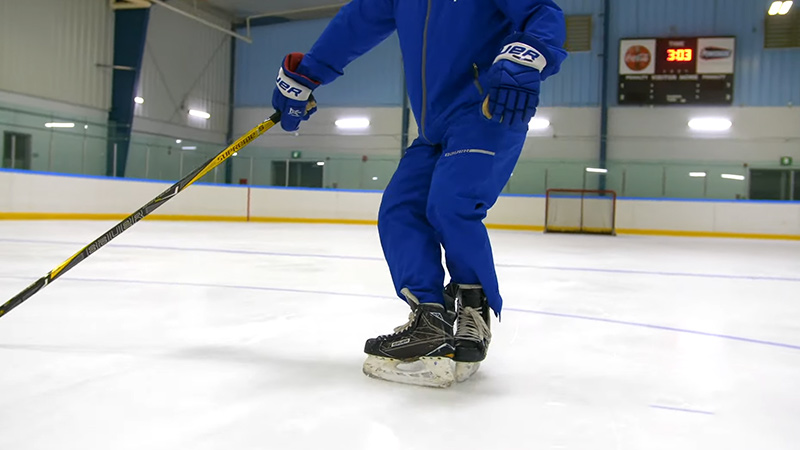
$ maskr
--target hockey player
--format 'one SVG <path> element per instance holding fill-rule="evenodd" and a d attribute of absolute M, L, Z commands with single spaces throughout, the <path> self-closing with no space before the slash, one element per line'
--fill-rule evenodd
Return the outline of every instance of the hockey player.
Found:
<path fill-rule="evenodd" d="M 341 76 L 346 65 L 398 30 L 409 96 L 420 134 L 408 149 L 383 195 L 378 221 L 381 242 L 397 294 L 411 307 L 409 321 L 390 334 L 367 340 L 364 372 L 373 377 L 419 385 L 445 387 L 470 376 L 486 356 L 491 337 L 490 309 L 499 316 L 502 306 L 488 233 L 482 221 L 509 179 L 522 148 L 530 122 L 538 107 L 541 81 L 558 72 L 564 58 L 565 25 L 562 10 L 551 0 L 353 0 L 339 11 L 308 53 L 287 54 L 279 71 L 272 105 L 282 113 L 281 127 L 294 132 L 317 108 L 307 109 L 312 90 Z M 440 261 L 442 246 L 451 282 L 443 288 L 445 272 Z"/>

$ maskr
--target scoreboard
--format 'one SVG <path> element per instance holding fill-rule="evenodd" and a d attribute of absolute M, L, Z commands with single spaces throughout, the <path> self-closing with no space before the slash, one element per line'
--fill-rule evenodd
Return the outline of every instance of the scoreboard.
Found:
<path fill-rule="evenodd" d="M 619 105 L 731 105 L 733 101 L 733 92 L 735 60 L 735 37 L 693 37 L 686 38 L 624 39 L 620 40 L 619 85 Z"/>

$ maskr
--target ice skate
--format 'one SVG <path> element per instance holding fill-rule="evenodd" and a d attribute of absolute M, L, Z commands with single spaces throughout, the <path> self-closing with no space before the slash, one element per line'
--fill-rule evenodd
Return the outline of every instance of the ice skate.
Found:
<path fill-rule="evenodd" d="M 455 355 L 456 369 L 455 377 L 457 382 L 463 382 L 472 376 L 479 368 L 481 363 L 486 357 L 491 339 L 491 311 L 481 285 L 455 285 L 451 284 L 446 289 L 446 293 L 455 296 L 458 306 L 457 330 L 455 335 L 456 347 Z"/>
<path fill-rule="evenodd" d="M 438 304 L 422 303 L 408 290 L 404 288 L 403 292 L 412 310 L 407 323 L 395 329 L 395 333 L 366 340 L 365 351 L 368 355 L 362 369 L 367 376 L 395 382 L 423 386 L 445 388 L 450 386 L 455 380 L 455 366 L 453 359 L 455 348 L 453 329 L 456 314 L 450 309 Z"/>

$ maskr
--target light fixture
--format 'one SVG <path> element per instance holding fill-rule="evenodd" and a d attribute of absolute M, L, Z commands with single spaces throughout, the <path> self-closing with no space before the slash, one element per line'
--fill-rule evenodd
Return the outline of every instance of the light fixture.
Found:
<path fill-rule="evenodd" d="M 180 139 L 176 139 L 176 144 L 181 144 L 182 142 L 182 140 Z"/>
<path fill-rule="evenodd" d="M 238 156 L 238 152 L 234 152 L 232 156 Z"/>
<path fill-rule="evenodd" d="M 722 174 L 720 178 L 732 180 L 743 181 L 747 178 L 746 177 L 742 175 L 730 174 Z"/>
<path fill-rule="evenodd" d="M 45 127 L 48 128 L 74 128 L 76 124 L 72 123 L 51 122 L 49 123 L 45 123 Z"/>
<path fill-rule="evenodd" d="M 324 166 L 325 164 L 325 162 L 321 161 L 320 161 L 315 164 L 318 166 Z"/>
<path fill-rule="evenodd" d="M 84 125 L 84 129 L 87 130 L 88 130 L 89 127 L 88 124 L 86 125 Z"/>
<path fill-rule="evenodd" d="M 690 172 L 689 175 L 690 177 L 697 178 L 704 178 L 708 175 L 707 174 L 706 172 Z"/>
<path fill-rule="evenodd" d="M 198 148 L 195 146 L 184 146 L 183 145 L 182 150 L 195 150 Z"/>
<path fill-rule="evenodd" d="M 698 131 L 712 131 L 719 132 L 728 130 L 732 127 L 732 123 L 729 119 L 721 118 L 696 118 L 689 121 L 688 126 L 692 129 Z"/>
<path fill-rule="evenodd" d="M 603 168 L 594 168 L 588 167 L 584 170 L 587 172 L 592 173 L 601 173 L 603 174 L 608 173 L 608 170 Z"/>
<path fill-rule="evenodd" d="M 189 111 L 189 115 L 203 119 L 207 120 L 210 119 L 211 115 L 207 112 L 203 111 L 190 109 Z"/>
<path fill-rule="evenodd" d="M 786 15 L 789 11 L 793 5 L 793 1 L 774 1 L 771 5 L 767 13 L 772 16 L 777 15 Z"/>
<path fill-rule="evenodd" d="M 372 177 L 373 182 L 374 181 L 377 181 L 378 179 L 378 177 Z"/>
<path fill-rule="evenodd" d="M 529 123 L 529 130 L 542 130 L 546 129 L 550 127 L 551 123 L 548 119 L 543 118 L 533 117 Z"/>
<path fill-rule="evenodd" d="M 343 130 L 361 130 L 369 128 L 370 124 L 370 120 L 366 118 L 344 118 L 338 119 L 335 122 L 336 127 Z"/>
<path fill-rule="evenodd" d="M 137 96 L 134 98 L 134 102 L 137 104 L 143 104 L 144 102 L 144 101 L 143 97 Z"/>

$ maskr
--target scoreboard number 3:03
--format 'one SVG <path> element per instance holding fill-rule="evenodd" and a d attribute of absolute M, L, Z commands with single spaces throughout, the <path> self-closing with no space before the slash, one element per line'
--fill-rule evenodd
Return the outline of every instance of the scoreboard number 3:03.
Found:
<path fill-rule="evenodd" d="M 667 56 L 666 61 L 671 62 L 689 62 L 693 61 L 694 55 L 693 49 L 689 48 L 668 48 L 667 51 Z"/>

